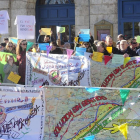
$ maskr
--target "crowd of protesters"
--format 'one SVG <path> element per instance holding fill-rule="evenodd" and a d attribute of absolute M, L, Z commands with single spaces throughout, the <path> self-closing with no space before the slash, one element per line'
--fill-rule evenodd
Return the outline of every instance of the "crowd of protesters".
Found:
<path fill-rule="evenodd" d="M 125 40 L 123 35 L 122 34 L 118 35 L 117 40 L 119 40 L 115 43 L 110 35 L 107 35 L 105 41 L 94 40 L 94 39 L 90 32 L 90 40 L 87 42 L 80 42 L 79 39 L 79 34 L 82 32 L 79 32 L 77 38 L 78 36 L 78 41 L 75 41 L 74 39 L 74 48 L 72 48 L 70 43 L 68 42 L 63 42 L 63 40 L 61 40 L 61 35 L 59 32 L 57 35 L 57 40 L 54 40 L 53 37 L 48 35 L 42 36 L 39 34 L 37 41 L 37 43 L 32 46 L 28 51 L 38 52 L 42 53 L 46 53 L 46 51 L 40 51 L 40 49 L 38 45 L 38 43 L 49 43 L 52 47 L 50 53 L 51 54 L 67 54 L 66 48 L 67 49 L 74 49 L 74 51 L 73 55 L 75 55 L 76 47 L 82 47 L 86 48 L 86 52 L 92 53 L 95 52 L 99 52 L 105 54 L 103 55 L 108 55 L 113 56 L 113 54 L 117 54 L 122 55 L 125 57 L 129 57 L 140 56 L 140 47 L 139 43 L 137 43 L 135 38 L 132 38 L 128 40 Z M 8 79 L 7 81 L 7 77 L 10 73 L 12 70 L 15 74 L 19 74 L 21 77 L 19 84 L 20 84 L 24 85 L 25 83 L 26 55 L 27 41 L 25 40 L 18 40 L 18 42 L 19 43 L 15 44 L 9 41 L 9 38 L 4 38 L 4 42 L 0 44 L 0 52 L 5 52 L 15 54 L 17 55 L 17 62 L 14 62 L 13 56 L 7 57 L 7 64 L 5 65 L 3 70 L 4 70 L 5 75 L 4 82 L 7 83 L 11 83 Z M 107 51 L 106 47 L 112 47 L 112 52 L 111 54 Z M 39 33 L 41 33 L 41 30 L 39 30 Z"/>

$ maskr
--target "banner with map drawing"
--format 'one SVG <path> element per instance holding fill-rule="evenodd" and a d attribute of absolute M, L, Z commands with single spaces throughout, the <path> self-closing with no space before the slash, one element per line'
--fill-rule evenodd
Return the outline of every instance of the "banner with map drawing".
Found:
<path fill-rule="evenodd" d="M 45 103 L 44 90 L 39 88 L 26 88 L 14 87 L 0 86 L 0 139 L 3 140 L 18 140 L 16 139 L 23 140 L 42 140 L 44 132 L 44 128 L 45 108 Z"/>
<path fill-rule="evenodd" d="M 108 88 L 98 89 L 90 94 L 85 88 L 77 87 L 47 87 L 45 92 L 46 98 L 46 105 L 44 135 L 44 140 L 86 140 L 83 138 L 90 136 L 95 136 L 95 140 L 125 140 L 124 135 L 130 140 L 137 140 L 140 136 L 140 98 L 138 97 L 140 93 L 140 89 L 130 89 L 129 93 L 125 101 L 124 106 L 120 94 L 120 89 L 110 89 Z M 127 124 L 126 134 L 122 135 L 122 131 L 123 128 L 119 128 L 124 124 Z"/>
<path fill-rule="evenodd" d="M 91 68 L 90 72 L 91 80 L 91 85 L 94 87 L 113 87 L 130 88 L 139 88 L 140 86 L 140 61 L 136 61 L 137 57 L 135 59 L 134 57 L 126 64 L 125 68 L 123 64 L 112 64 L 112 60 L 110 60 L 105 66 L 104 62 L 100 63 L 101 62 L 96 62 L 91 60 Z"/>
<path fill-rule="evenodd" d="M 41 86 L 48 85 L 53 86 L 51 85 L 64 86 L 90 86 L 90 61 L 83 56 L 71 56 L 71 58 L 69 59 L 67 59 L 67 55 L 59 55 L 49 54 L 48 58 L 46 53 L 32 53 L 30 52 L 26 54 L 26 85 Z"/>

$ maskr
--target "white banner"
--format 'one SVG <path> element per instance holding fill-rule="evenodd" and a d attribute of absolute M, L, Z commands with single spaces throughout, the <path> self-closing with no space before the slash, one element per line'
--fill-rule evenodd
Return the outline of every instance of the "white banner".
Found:
<path fill-rule="evenodd" d="M 8 20 L 10 20 L 9 17 L 8 12 L 6 10 L 2 10 L 1 12 L 0 10 L 0 34 L 7 34 L 8 32 Z"/>
<path fill-rule="evenodd" d="M 20 39 L 34 39 L 35 35 L 35 25 L 36 21 L 35 20 L 35 16 L 18 15 L 16 18 L 15 23 L 16 26 L 17 24 L 17 38 Z"/>
<path fill-rule="evenodd" d="M 23 88 L 9 87 L 3 86 L 5 87 L 0 86 L 0 139 L 3 140 L 13 140 L 17 139 L 24 140 L 42 140 L 44 132 L 44 128 L 45 110 L 45 103 L 44 90 L 39 88 Z"/>
<path fill-rule="evenodd" d="M 67 55 L 55 55 L 49 54 L 48 58 L 46 53 L 32 53 L 30 52 L 26 54 L 26 85 L 41 86 L 46 85 L 69 86 L 90 86 L 90 61 L 83 56 L 71 56 L 71 58 L 69 59 L 67 59 Z"/>

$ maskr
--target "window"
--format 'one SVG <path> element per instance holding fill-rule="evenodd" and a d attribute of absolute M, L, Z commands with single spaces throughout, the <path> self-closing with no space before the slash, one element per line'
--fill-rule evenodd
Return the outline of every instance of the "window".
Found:
<path fill-rule="evenodd" d="M 133 26 L 132 22 L 125 22 L 124 25 L 124 35 L 125 39 L 128 39 L 133 38 Z"/>

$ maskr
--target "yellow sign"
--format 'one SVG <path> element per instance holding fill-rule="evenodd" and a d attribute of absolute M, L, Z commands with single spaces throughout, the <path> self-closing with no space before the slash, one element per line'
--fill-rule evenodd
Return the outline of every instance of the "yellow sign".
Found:
<path fill-rule="evenodd" d="M 17 84 L 19 81 L 21 77 L 22 76 L 20 76 L 16 74 L 13 73 L 15 72 L 11 72 L 8 77 L 7 79 Z"/>
<path fill-rule="evenodd" d="M 92 60 L 99 62 L 102 62 L 103 58 L 103 55 L 105 54 L 98 52 L 93 52 Z"/>
<path fill-rule="evenodd" d="M 112 47 L 106 47 L 106 50 L 109 51 L 107 52 L 111 54 L 112 52 Z"/>
<path fill-rule="evenodd" d="M 78 43 L 78 37 L 75 37 L 75 42 Z"/>
<path fill-rule="evenodd" d="M 40 35 L 51 35 L 51 28 L 41 28 L 41 32 Z"/>

